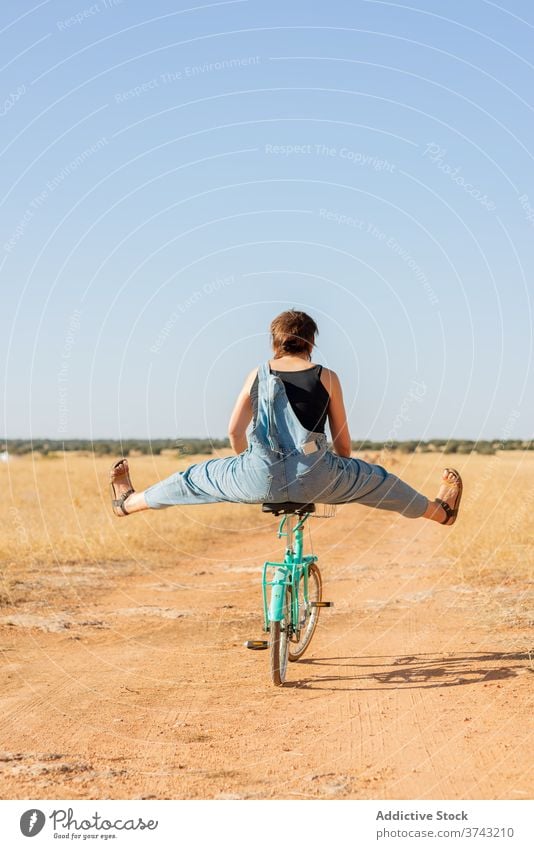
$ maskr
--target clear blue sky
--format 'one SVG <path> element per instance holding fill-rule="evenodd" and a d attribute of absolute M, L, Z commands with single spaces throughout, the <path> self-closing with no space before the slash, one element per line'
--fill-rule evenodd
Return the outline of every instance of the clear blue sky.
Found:
<path fill-rule="evenodd" d="M 534 274 L 534 9 L 528 0 L 435 0 L 407 5 L 359 0 L 323 3 L 247 0 L 196 5 L 168 0 L 74 2 L 6 0 L 0 10 L 1 101 L 0 128 L 1 433 L 12 438 L 224 436 L 234 399 L 248 370 L 269 355 L 267 329 L 272 316 L 291 305 L 309 311 L 321 326 L 316 359 L 335 369 L 342 378 L 353 438 L 531 437 L 534 406 L 531 297 Z"/>

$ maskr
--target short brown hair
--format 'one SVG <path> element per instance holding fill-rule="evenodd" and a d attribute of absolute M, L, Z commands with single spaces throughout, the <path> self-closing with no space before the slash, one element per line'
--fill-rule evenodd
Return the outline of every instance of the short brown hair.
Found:
<path fill-rule="evenodd" d="M 310 316 L 303 312 L 295 310 L 289 310 L 280 314 L 272 321 L 270 329 L 275 357 L 279 357 L 285 354 L 294 354 L 307 352 L 310 356 L 315 342 L 315 337 L 318 332 L 317 324 Z"/>

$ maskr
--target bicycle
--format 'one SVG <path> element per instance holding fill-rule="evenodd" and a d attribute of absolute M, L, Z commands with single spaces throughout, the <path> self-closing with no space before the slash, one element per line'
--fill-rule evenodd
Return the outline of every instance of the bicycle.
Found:
<path fill-rule="evenodd" d="M 263 566 L 262 587 L 264 631 L 270 634 L 270 640 L 247 640 L 244 647 L 254 650 L 270 650 L 270 670 L 273 683 L 278 686 L 283 685 L 285 681 L 288 661 L 295 662 L 301 658 L 309 646 L 317 625 L 320 609 L 333 606 L 332 602 L 322 601 L 322 582 L 317 555 L 303 555 L 303 529 L 310 516 L 316 513 L 315 503 L 284 502 L 277 504 L 263 504 L 262 511 L 277 516 L 283 515 L 278 530 L 278 538 L 286 537 L 285 555 L 283 562 L 266 561 Z M 320 518 L 328 518 L 334 514 L 334 509 L 329 512 L 325 505 L 325 511 Z M 272 588 L 269 600 L 268 587 Z"/>

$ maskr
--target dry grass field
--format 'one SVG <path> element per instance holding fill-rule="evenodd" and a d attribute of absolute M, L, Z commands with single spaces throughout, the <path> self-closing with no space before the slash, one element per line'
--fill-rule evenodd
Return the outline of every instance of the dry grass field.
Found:
<path fill-rule="evenodd" d="M 323 614 L 314 642 L 302 662 L 290 666 L 288 686 L 275 690 L 268 680 L 267 656 L 242 650 L 244 639 L 260 636 L 260 563 L 281 553 L 274 522 L 255 506 L 226 504 L 176 508 L 116 520 L 111 513 L 107 482 L 110 460 L 73 454 L 15 458 L 0 467 L 3 498 L 0 507 L 0 645 L 2 649 L 2 717 L 0 725 L 0 790 L 3 798 L 523 798 L 532 793 L 532 748 L 534 453 L 504 452 L 491 456 L 402 455 L 390 457 L 390 469 L 433 498 L 444 465 L 460 469 L 465 485 L 460 517 L 453 530 L 353 505 L 340 507 L 334 520 L 312 522 L 313 542 L 334 609 Z M 200 458 L 134 457 L 129 460 L 134 484 L 138 490 Z"/>

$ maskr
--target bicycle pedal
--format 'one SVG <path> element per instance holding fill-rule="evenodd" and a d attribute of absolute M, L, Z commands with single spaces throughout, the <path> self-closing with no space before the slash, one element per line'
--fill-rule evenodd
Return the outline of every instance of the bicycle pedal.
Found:
<path fill-rule="evenodd" d="M 314 607 L 320 608 L 333 607 L 335 603 L 328 601 L 322 601 L 318 602 L 311 602 L 311 606 Z"/>
<path fill-rule="evenodd" d="M 243 644 L 247 649 L 256 650 L 265 650 L 269 648 L 269 642 L 265 640 L 248 640 Z"/>

